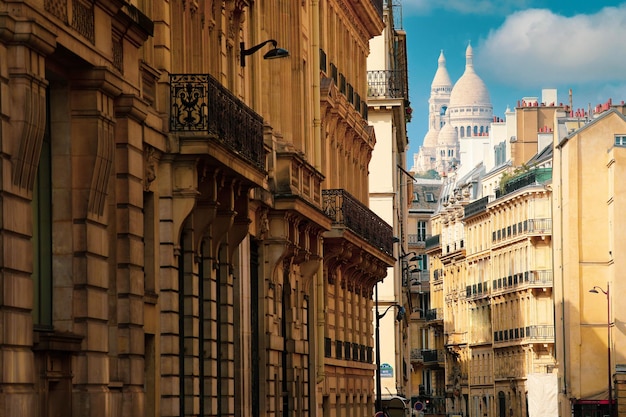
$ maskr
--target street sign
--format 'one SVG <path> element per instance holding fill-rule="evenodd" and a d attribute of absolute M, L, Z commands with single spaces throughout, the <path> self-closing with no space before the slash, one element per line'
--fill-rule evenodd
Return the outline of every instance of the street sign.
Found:
<path fill-rule="evenodd" d="M 416 403 L 415 401 L 414 408 L 415 410 L 420 411 L 424 410 L 424 405 L 421 401 L 417 401 Z"/>

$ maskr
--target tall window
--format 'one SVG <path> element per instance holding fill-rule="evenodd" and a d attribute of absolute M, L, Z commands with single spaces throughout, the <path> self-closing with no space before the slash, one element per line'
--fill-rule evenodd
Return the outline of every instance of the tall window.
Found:
<path fill-rule="evenodd" d="M 426 221 L 421 220 L 417 222 L 417 231 L 418 241 L 425 241 L 426 237 Z"/>
<path fill-rule="evenodd" d="M 40 156 L 40 160 L 34 185 L 32 206 L 33 224 L 33 289 L 34 293 L 33 314 L 33 322 L 36 327 L 47 329 L 52 328 L 52 196 L 51 189 L 52 185 L 50 133 L 49 119 L 47 119 L 43 143 Z M 46 95 L 49 108 L 49 91 Z M 51 114 L 48 108 L 47 113 Z"/>

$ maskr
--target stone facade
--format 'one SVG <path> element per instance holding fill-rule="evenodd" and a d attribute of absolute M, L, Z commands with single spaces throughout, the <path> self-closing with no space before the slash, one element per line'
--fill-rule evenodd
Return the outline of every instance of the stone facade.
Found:
<path fill-rule="evenodd" d="M 376 139 L 366 117 L 366 61 L 369 39 L 383 31 L 383 1 L 261 2 L 226 0 L 191 1 L 41 0 L 0 3 L 0 132 L 3 150 L 1 256 L 3 291 L 0 300 L 0 416 L 221 416 L 344 415 L 348 406 L 357 417 L 373 414 L 373 288 L 393 263 L 392 228 L 368 208 L 368 166 Z M 290 51 L 288 57 L 265 61 L 262 56 L 275 45 Z"/>

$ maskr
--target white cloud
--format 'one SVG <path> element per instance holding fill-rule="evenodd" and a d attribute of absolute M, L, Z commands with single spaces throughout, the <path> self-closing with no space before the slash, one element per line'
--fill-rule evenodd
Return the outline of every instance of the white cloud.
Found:
<path fill-rule="evenodd" d="M 474 51 L 476 56 L 475 64 L 480 69 L 480 73 L 506 84 L 514 83 L 518 87 L 535 86 L 540 79 L 542 85 L 553 84 L 615 82 L 625 80 L 626 55 L 623 41 L 626 37 L 626 4 L 618 7 L 607 7 L 594 14 L 587 15 L 581 14 L 568 17 L 562 16 L 545 9 L 530 9 L 514 13 L 507 18 L 500 28 L 491 31 L 487 37 L 477 45 Z"/>

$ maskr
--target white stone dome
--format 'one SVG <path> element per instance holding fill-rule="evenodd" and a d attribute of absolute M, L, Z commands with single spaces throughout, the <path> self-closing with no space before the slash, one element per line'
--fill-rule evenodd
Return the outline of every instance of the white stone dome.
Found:
<path fill-rule="evenodd" d="M 457 143 L 458 139 L 457 131 L 456 130 L 449 121 L 440 129 L 438 137 L 438 145 L 448 147 L 455 147 Z"/>
<path fill-rule="evenodd" d="M 481 78 L 476 73 L 473 66 L 473 51 L 471 45 L 468 45 L 466 52 L 466 65 L 465 72 L 453 87 L 450 97 L 450 108 L 466 107 L 471 106 L 479 106 L 492 107 L 489 93 L 485 84 Z"/>
<path fill-rule="evenodd" d="M 436 146 L 438 142 L 438 138 L 439 130 L 430 129 L 429 130 L 425 136 L 423 142 L 423 146 L 426 147 L 436 147 Z"/>

